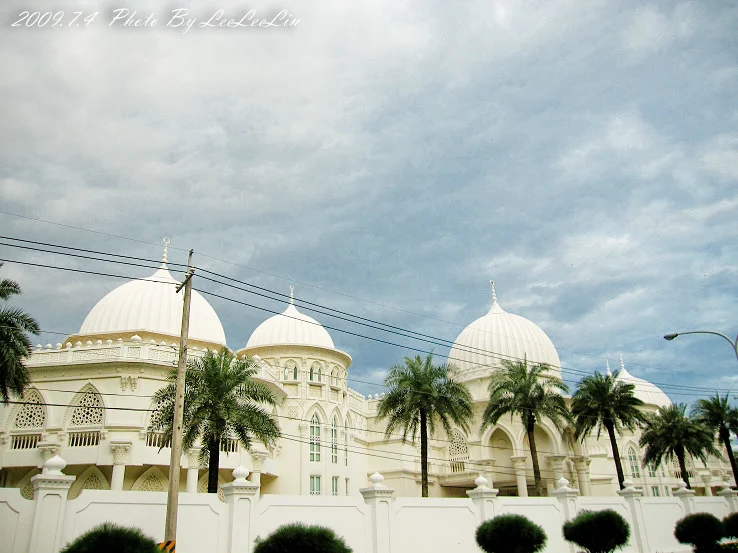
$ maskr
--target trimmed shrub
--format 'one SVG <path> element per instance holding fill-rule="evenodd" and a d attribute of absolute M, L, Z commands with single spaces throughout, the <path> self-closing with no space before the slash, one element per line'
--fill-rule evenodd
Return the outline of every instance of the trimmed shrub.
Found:
<path fill-rule="evenodd" d="M 125 527 L 106 522 L 81 535 L 62 549 L 61 553 L 98 553 L 103 551 L 107 553 L 160 553 L 157 543 L 151 538 L 147 536 L 138 528 Z"/>
<path fill-rule="evenodd" d="M 724 537 L 725 532 L 723 524 L 718 518 L 711 514 L 707 513 L 696 513 L 687 516 L 679 520 L 675 526 L 674 535 L 677 540 L 681 543 L 693 545 L 695 553 L 709 553 L 720 550 L 718 542 Z"/>
<path fill-rule="evenodd" d="M 509 514 L 495 517 L 481 524 L 476 530 L 476 540 L 479 546 L 487 553 L 534 553 L 542 549 L 546 543 L 547 537 L 543 529 L 539 526 L 524 516 L 520 515 Z"/>
<path fill-rule="evenodd" d="M 626 520 L 612 509 L 598 511 L 583 511 L 574 519 L 563 524 L 563 534 L 565 539 L 582 547 L 590 553 L 607 553 L 615 551 L 627 544 L 630 534 L 630 529 Z"/>
<path fill-rule="evenodd" d="M 351 549 L 344 543 L 343 539 L 339 537 L 329 528 L 318 526 L 309 526 L 299 523 L 294 523 L 279 527 L 265 539 L 261 540 L 257 538 L 253 553 L 352 553 Z"/>
<path fill-rule="evenodd" d="M 725 537 L 738 538 L 738 513 L 734 513 L 727 516 L 723 519 L 723 523 L 724 527 Z"/>

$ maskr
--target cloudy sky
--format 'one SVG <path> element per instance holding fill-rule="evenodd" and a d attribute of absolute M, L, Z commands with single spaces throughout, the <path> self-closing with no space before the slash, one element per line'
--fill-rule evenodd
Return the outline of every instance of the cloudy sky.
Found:
<path fill-rule="evenodd" d="M 622 354 L 630 373 L 660 383 L 673 401 L 691 401 L 716 389 L 738 389 L 738 364 L 727 342 L 713 336 L 687 336 L 666 343 L 665 332 L 704 329 L 736 336 L 738 241 L 738 7 L 732 2 L 637 2 L 593 0 L 497 1 L 281 0 L 273 2 L 122 0 L 115 5 L 87 0 L 47 3 L 5 3 L 0 9 L 0 226 L 2 235 L 157 259 L 162 236 L 171 237 L 170 260 L 184 263 L 191 247 L 198 266 L 283 293 L 294 283 L 297 297 L 450 341 L 489 307 L 489 279 L 494 279 L 501 307 L 538 323 L 556 345 L 569 383 Z M 94 304 L 121 280 L 6 264 L 0 275 L 20 280 L 25 293 L 17 303 L 37 317 L 45 331 L 75 333 Z M 364 393 L 380 392 L 385 369 L 413 351 L 331 331 L 336 346 L 353 355 L 352 386 Z M 240 348 L 267 313 L 229 301 L 210 298 L 224 324 L 230 348 Z M 1 257 L 143 277 L 152 270 L 64 258 L 0 246 Z M 283 9 L 292 26 L 217 28 L 200 26 L 222 9 L 226 18 L 273 18 Z M 200 280 L 197 287 L 278 312 L 284 305 Z M 312 314 L 327 325 L 424 349 L 432 346 Z M 64 11 L 57 26 L 14 26 L 22 11 Z M 117 8 L 158 19 L 155 26 L 131 28 L 112 21 Z M 189 30 L 167 24 L 177 7 L 197 20 Z M 39 341 L 56 343 L 64 337 L 48 333 Z"/>

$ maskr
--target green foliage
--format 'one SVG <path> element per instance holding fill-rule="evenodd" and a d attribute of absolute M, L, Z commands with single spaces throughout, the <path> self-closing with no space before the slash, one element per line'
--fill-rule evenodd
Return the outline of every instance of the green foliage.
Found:
<path fill-rule="evenodd" d="M 26 333 L 37 335 L 41 332 L 37 321 L 18 308 L 0 307 L 0 399 L 6 404 L 12 393 L 21 398 L 30 381 L 27 370 L 22 361 L 31 355 L 32 345 Z M 16 282 L 3 278 L 0 282 L 0 300 L 5 301 L 11 297 L 21 293 L 21 288 Z"/>
<path fill-rule="evenodd" d="M 568 391 L 568 387 L 559 379 L 553 378 L 548 374 L 552 368 L 546 364 L 529 366 L 527 362 L 514 362 L 503 360 L 501 370 L 494 374 L 489 387 L 490 398 L 482 417 L 482 431 L 489 426 L 494 426 L 502 416 L 508 414 L 512 416 L 519 415 L 527 432 L 531 453 L 535 483 L 538 495 L 542 495 L 543 489 L 538 461 L 534 430 L 536 421 L 548 418 L 560 431 L 570 421 L 571 417 L 562 393 Z"/>
<path fill-rule="evenodd" d="M 275 444 L 280 434 L 277 421 L 265 407 L 275 405 L 276 401 L 270 389 L 265 385 L 252 379 L 259 369 L 252 358 L 238 359 L 227 349 L 223 347 L 217 354 L 207 350 L 204 356 L 189 361 L 185 376 L 185 389 L 183 423 L 183 447 L 185 451 L 190 448 L 200 439 L 206 446 L 200 450 L 200 463 L 209 467 L 208 482 L 208 492 L 215 493 L 217 489 L 219 454 L 221 442 L 234 437 L 248 450 L 254 437 L 268 447 Z M 153 431 L 163 431 L 167 441 L 171 437 L 175 401 L 177 369 L 171 372 L 168 385 L 155 393 L 154 400 L 157 406 L 149 428 Z"/>
<path fill-rule="evenodd" d="M 645 404 L 634 395 L 635 389 L 634 384 L 617 380 L 620 371 L 616 371 L 612 374 L 604 375 L 598 372 L 581 380 L 572 398 L 571 408 L 575 423 L 575 438 L 584 440 L 595 428 L 599 439 L 603 425 L 608 432 L 620 486 L 622 489 L 624 477 L 615 435 L 623 429 L 634 431 L 647 422 L 647 417 L 638 409 Z"/>
<path fill-rule="evenodd" d="M 542 549 L 545 545 L 547 538 L 544 530 L 525 516 L 512 514 L 496 516 L 477 527 L 476 536 L 477 543 L 486 553 L 534 553 Z"/>
<path fill-rule="evenodd" d="M 726 451 L 731 467 L 735 481 L 738 482 L 738 467 L 731 446 L 730 432 L 731 428 L 734 432 L 738 429 L 738 411 L 729 404 L 729 393 L 722 397 L 717 392 L 714 396 L 708 399 L 701 399 L 696 402 L 693 411 L 694 419 L 699 423 L 717 433 L 719 439 Z"/>
<path fill-rule="evenodd" d="M 452 433 L 451 421 L 468 433 L 468 422 L 473 415 L 471 395 L 465 385 L 453 379 L 454 368 L 448 365 L 435 365 L 431 354 L 424 359 L 417 355 L 415 358 L 405 357 L 403 364 L 391 367 L 385 380 L 385 386 L 390 390 L 379 403 L 377 415 L 378 419 L 388 419 L 385 437 L 389 438 L 396 430 L 402 430 L 403 438 L 411 437 L 413 442 L 419 432 L 421 443 L 421 462 L 422 494 L 425 498 L 428 494 L 427 444 L 428 430 L 432 435 L 436 430 L 436 425 L 438 421 L 450 437 Z"/>
<path fill-rule="evenodd" d="M 655 467 L 659 466 L 663 460 L 671 461 L 675 456 L 679 463 L 683 479 L 689 488 L 691 488 L 685 462 L 685 453 L 707 464 L 709 455 L 721 458 L 719 451 L 715 448 L 713 432 L 702 424 L 686 416 L 686 404 L 681 403 L 660 408 L 656 415 L 650 418 L 641 436 L 640 445 L 646 448 L 643 460 L 645 464 L 651 464 Z"/>
<path fill-rule="evenodd" d="M 738 513 L 732 513 L 724 518 L 723 521 L 725 537 L 738 538 Z"/>
<path fill-rule="evenodd" d="M 609 509 L 600 511 L 583 511 L 573 520 L 565 523 L 563 527 L 563 534 L 565 539 L 582 547 L 590 553 L 608 553 L 621 548 L 627 543 L 630 535 L 630 529 L 626 520 L 614 510 Z"/>
<path fill-rule="evenodd" d="M 309 526 L 299 523 L 295 523 L 281 526 L 266 538 L 262 540 L 257 538 L 253 553 L 352 553 L 351 549 L 344 543 L 343 539 L 339 537 L 329 528 L 318 526 Z"/>
<path fill-rule="evenodd" d="M 60 553 L 160 553 L 157 543 L 151 538 L 147 536 L 138 528 L 125 527 L 107 522 L 80 536 L 66 546 Z"/>
<path fill-rule="evenodd" d="M 718 542 L 725 536 L 725 530 L 723 524 L 718 518 L 711 514 L 707 513 L 696 513 L 687 516 L 679 520 L 675 526 L 674 535 L 677 540 L 681 543 L 694 545 L 695 553 L 709 553 L 720 549 Z"/>

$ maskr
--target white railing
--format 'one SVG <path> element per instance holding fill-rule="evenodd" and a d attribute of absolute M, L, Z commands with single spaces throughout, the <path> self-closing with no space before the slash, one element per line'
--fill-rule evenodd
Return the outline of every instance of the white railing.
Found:
<path fill-rule="evenodd" d="M 15 450 L 30 449 L 35 449 L 38 445 L 41 438 L 41 434 L 21 434 L 17 435 L 13 435 L 11 442 L 11 449 Z"/>
<path fill-rule="evenodd" d="M 220 451 L 227 453 L 234 453 L 238 451 L 238 444 L 239 442 L 237 438 L 230 438 L 221 441 L 220 446 Z"/>
<path fill-rule="evenodd" d="M 166 441 L 164 434 L 160 432 L 153 432 L 149 431 L 146 435 L 146 445 L 151 447 L 162 448 L 171 448 L 171 437 Z"/>
<path fill-rule="evenodd" d="M 80 432 L 69 432 L 68 437 L 68 447 L 87 447 L 99 445 L 101 437 L 100 431 L 82 431 Z"/>

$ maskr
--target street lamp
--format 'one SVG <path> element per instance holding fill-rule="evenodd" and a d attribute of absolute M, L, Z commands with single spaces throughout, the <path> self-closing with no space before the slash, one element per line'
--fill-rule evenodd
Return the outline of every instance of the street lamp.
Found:
<path fill-rule="evenodd" d="M 735 340 L 731 340 L 729 337 L 724 334 L 716 332 L 710 331 L 691 331 L 689 332 L 685 332 L 668 334 L 664 336 L 664 340 L 670 341 L 681 335 L 694 334 L 710 334 L 714 335 L 719 336 L 724 339 L 730 343 L 738 361 L 738 335 Z"/>

